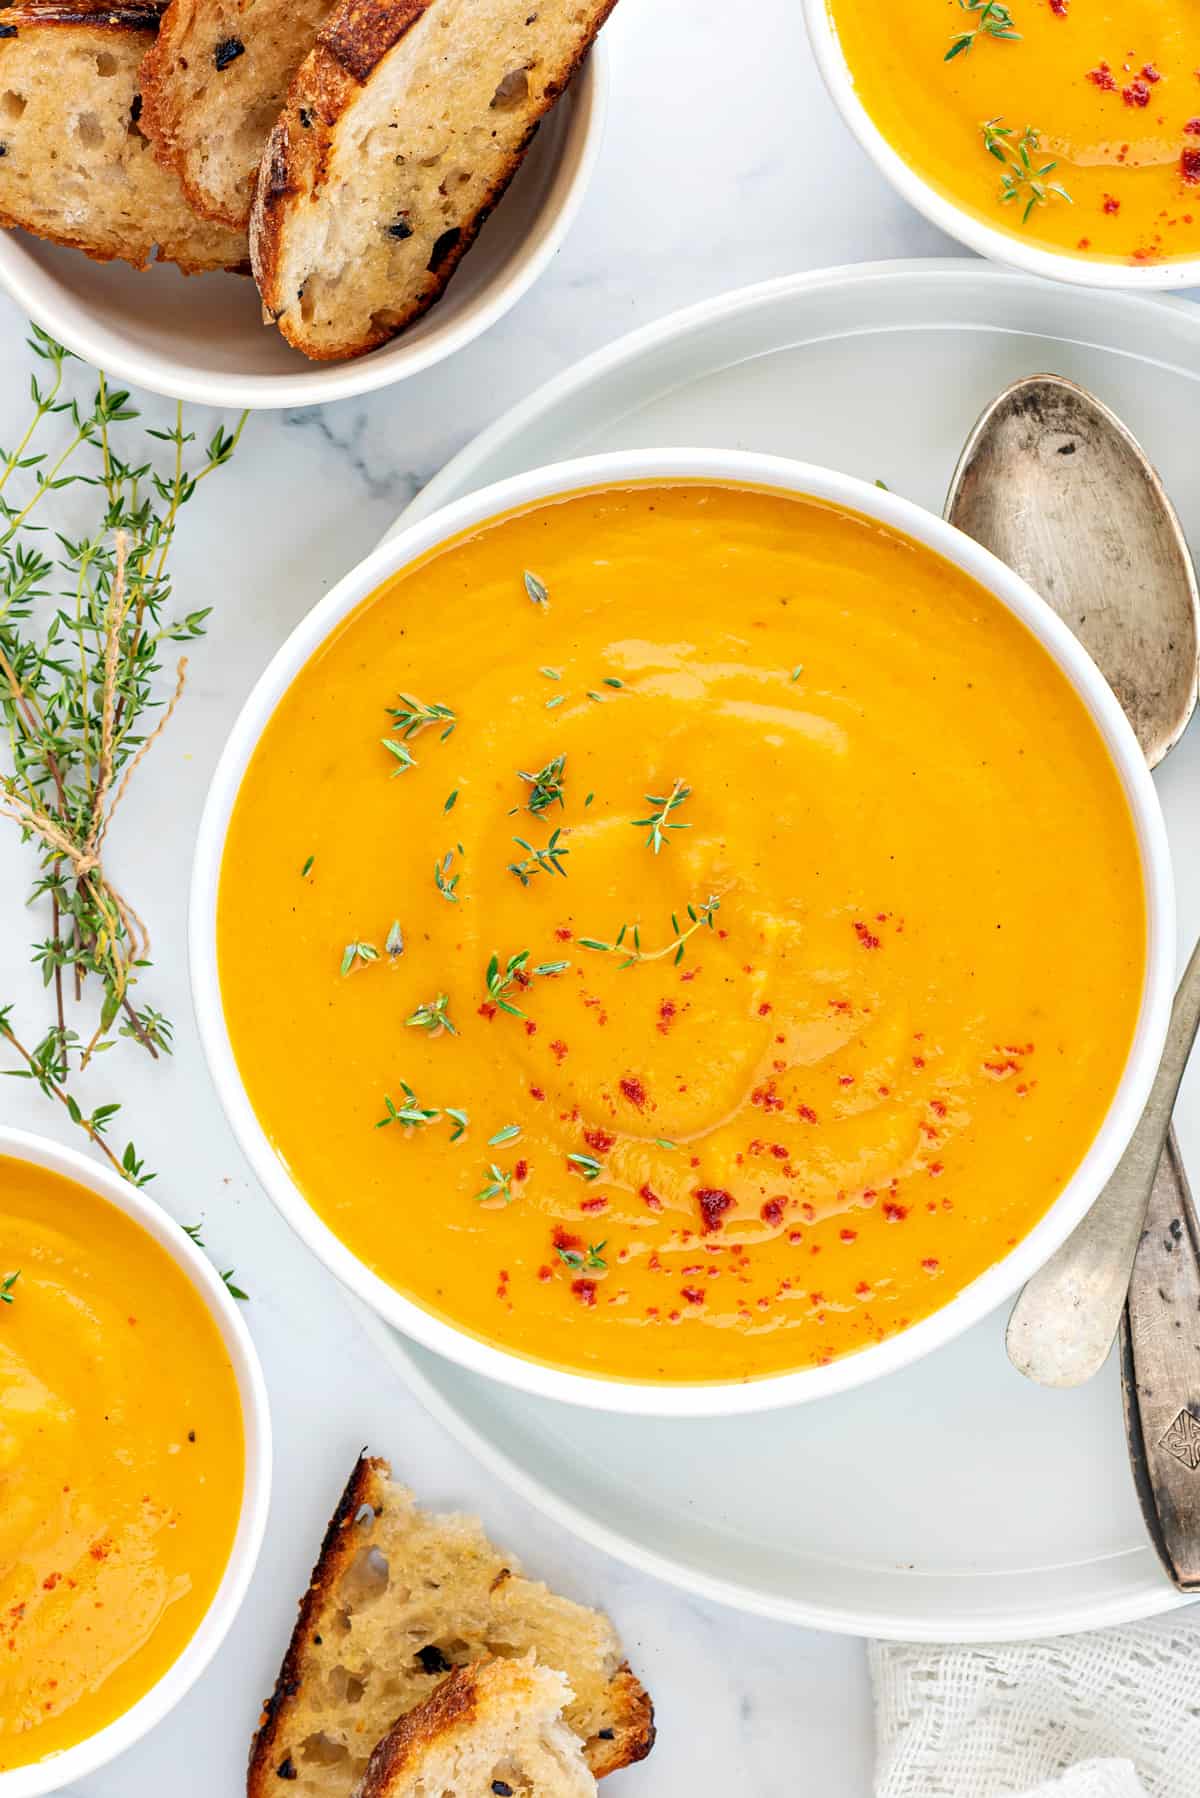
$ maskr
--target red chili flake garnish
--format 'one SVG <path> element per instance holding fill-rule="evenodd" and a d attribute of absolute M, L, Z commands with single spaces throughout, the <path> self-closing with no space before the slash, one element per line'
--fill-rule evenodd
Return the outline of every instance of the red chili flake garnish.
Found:
<path fill-rule="evenodd" d="M 104 1538 L 90 1545 L 89 1554 L 94 1560 L 101 1561 L 107 1558 L 112 1545 Z"/>
<path fill-rule="evenodd" d="M 923 1269 L 929 1272 L 933 1272 L 938 1270 L 940 1266 L 940 1261 L 936 1258 L 930 1257 L 922 1260 L 921 1265 Z"/>
<path fill-rule="evenodd" d="M 1141 75 L 1148 81 L 1152 83 L 1158 83 L 1162 78 L 1161 73 L 1151 64 L 1145 64 L 1141 70 Z"/>
<path fill-rule="evenodd" d="M 1116 197 L 1110 194 L 1106 194 L 1103 198 L 1102 209 L 1105 214 L 1116 214 L 1120 209 L 1120 200 Z"/>
<path fill-rule="evenodd" d="M 777 1196 L 765 1201 L 760 1209 L 760 1217 L 770 1225 L 778 1225 L 783 1218 L 786 1202 L 784 1198 Z"/>
<path fill-rule="evenodd" d="M 639 1195 L 649 1209 L 662 1211 L 662 1200 L 653 1190 L 647 1182 L 639 1189 Z"/>
<path fill-rule="evenodd" d="M 568 1053 L 568 1045 L 564 1042 L 560 1040 L 554 1040 L 549 1046 L 552 1053 L 560 1064 Z"/>
<path fill-rule="evenodd" d="M 538 1270 L 538 1278 L 542 1283 L 552 1280 L 552 1270 L 549 1266 L 543 1265 Z"/>
<path fill-rule="evenodd" d="M 699 1189 L 695 1194 L 700 1210 L 704 1234 L 719 1230 L 723 1227 L 722 1220 L 724 1213 L 732 1207 L 734 1202 L 731 1194 L 721 1189 Z"/>
<path fill-rule="evenodd" d="M 1121 90 L 1123 102 L 1128 106 L 1143 108 L 1148 105 L 1151 95 L 1149 86 L 1143 79 L 1137 79 Z"/>
<path fill-rule="evenodd" d="M 1058 17 L 1066 17 L 1068 10 L 1068 0 L 1049 0 L 1050 9 L 1053 14 Z"/>
<path fill-rule="evenodd" d="M 767 1112 L 778 1111 L 784 1109 L 784 1101 L 777 1093 L 775 1081 L 770 1081 L 764 1085 L 753 1089 L 751 1093 L 751 1103 L 760 1106 Z"/>
<path fill-rule="evenodd" d="M 497 1008 L 495 1004 L 489 1001 L 484 1001 L 478 1008 L 478 1015 L 490 1020 L 495 1017 Z"/>
<path fill-rule="evenodd" d="M 872 1289 L 869 1283 L 865 1281 L 859 1281 L 854 1289 L 857 1295 L 862 1296 L 870 1293 Z"/>
<path fill-rule="evenodd" d="M 544 1101 L 545 1097 L 545 1092 L 541 1087 L 534 1085 L 529 1088 L 531 1097 L 538 1101 Z"/>
<path fill-rule="evenodd" d="M 657 1027 L 660 1032 L 665 1035 L 668 1031 L 677 1012 L 677 1005 L 669 999 L 663 999 L 659 1007 L 659 1019 Z"/>
<path fill-rule="evenodd" d="M 1200 117 L 1195 117 L 1186 122 L 1183 129 L 1188 134 L 1200 136 Z"/>
<path fill-rule="evenodd" d="M 787 1160 L 789 1152 L 786 1145 L 778 1144 L 774 1144 L 770 1146 L 769 1152 L 771 1156 L 778 1160 Z"/>
<path fill-rule="evenodd" d="M 758 1015 L 761 1017 L 769 1016 L 773 1008 L 769 1002 L 763 1001 L 758 1005 Z"/>
<path fill-rule="evenodd" d="M 608 1202 L 606 1197 L 601 1196 L 581 1201 L 580 1208 L 582 1212 L 591 1214 L 601 1212 L 606 1209 Z"/>
<path fill-rule="evenodd" d="M 816 1112 L 811 1107 L 806 1104 L 800 1104 L 797 1109 L 797 1113 L 801 1120 L 815 1125 L 818 1121 Z"/>
<path fill-rule="evenodd" d="M 887 1085 L 880 1085 L 877 1090 L 880 1096 L 890 1096 L 891 1088 Z"/>
<path fill-rule="evenodd" d="M 871 931 L 865 922 L 854 921 L 853 928 L 863 949 L 872 950 L 878 949 L 881 945 L 881 939 Z"/>
<path fill-rule="evenodd" d="M 599 1126 L 583 1132 L 585 1143 L 598 1154 L 604 1154 L 615 1145 L 616 1136 Z"/>
<path fill-rule="evenodd" d="M 902 1222 L 908 1217 L 908 1208 L 893 1201 L 885 1201 L 882 1209 L 887 1222 Z"/>
<path fill-rule="evenodd" d="M 1087 72 L 1087 79 L 1103 91 L 1116 91 L 1116 81 L 1107 62 L 1101 61 L 1096 68 Z"/>
<path fill-rule="evenodd" d="M 596 1302 L 596 1281 L 581 1278 L 572 1281 L 570 1289 L 579 1302 L 588 1307 L 593 1307 Z"/>
<path fill-rule="evenodd" d="M 802 1202 L 800 1208 L 802 1216 L 809 1222 L 815 1221 L 815 1208 L 808 1202 Z"/>
<path fill-rule="evenodd" d="M 552 1239 L 555 1248 L 567 1251 L 580 1250 L 585 1246 L 582 1238 L 567 1231 L 562 1226 L 556 1226 L 553 1232 Z"/>
<path fill-rule="evenodd" d="M 912 1056 L 912 1064 L 915 1069 L 923 1069 L 926 1065 L 925 1058 L 919 1055 Z"/>
<path fill-rule="evenodd" d="M 53 1591 L 60 1582 L 62 1577 L 61 1573 L 57 1572 L 52 1572 L 43 1580 L 42 1585 L 43 1589 L 47 1591 Z"/>
<path fill-rule="evenodd" d="M 788 1241 L 792 1244 L 797 1244 L 803 1241 L 803 1232 L 797 1229 L 788 1232 Z"/>
<path fill-rule="evenodd" d="M 515 1181 L 524 1181 L 528 1176 L 529 1169 L 527 1161 L 522 1158 L 515 1163 L 512 1176 Z"/>
<path fill-rule="evenodd" d="M 685 982 L 689 982 L 695 979 L 700 970 L 697 967 L 683 972 L 680 976 L 681 981 Z"/>
<path fill-rule="evenodd" d="M 937 1117 L 944 1118 L 947 1114 L 947 1108 L 945 1102 L 939 1099 L 930 1099 L 930 1108 Z"/>
<path fill-rule="evenodd" d="M 832 1008 L 840 1012 L 848 1012 L 851 1008 L 850 1002 L 843 999 L 830 999 L 827 1004 Z"/>
<path fill-rule="evenodd" d="M 687 1286 L 680 1289 L 682 1298 L 691 1305 L 699 1305 L 704 1302 L 705 1294 L 702 1288 Z"/>
<path fill-rule="evenodd" d="M 640 1079 L 627 1076 L 620 1079 L 619 1084 L 620 1091 L 627 1101 L 639 1109 L 643 1109 L 646 1103 L 647 1095 L 643 1084 Z"/>
<path fill-rule="evenodd" d="M 1200 148 L 1187 147 L 1181 152 L 1180 167 L 1182 178 L 1189 183 L 1195 183 L 1200 182 Z"/>
<path fill-rule="evenodd" d="M 573 931 L 569 927 L 561 926 L 556 928 L 554 933 L 557 940 L 562 941 L 568 941 L 573 939 Z"/>
<path fill-rule="evenodd" d="M 537 1025 L 535 1021 L 527 1018 L 524 1022 L 524 1027 L 526 1035 L 531 1036 L 535 1034 L 537 1030 Z"/>
<path fill-rule="evenodd" d="M 847 1228 L 842 1228 L 839 1233 L 840 1240 L 845 1243 L 851 1243 L 857 1240 L 857 1231 Z"/>
<path fill-rule="evenodd" d="M 939 1177 L 944 1171 L 944 1165 L 939 1161 L 929 1163 L 928 1170 L 929 1177 Z"/>

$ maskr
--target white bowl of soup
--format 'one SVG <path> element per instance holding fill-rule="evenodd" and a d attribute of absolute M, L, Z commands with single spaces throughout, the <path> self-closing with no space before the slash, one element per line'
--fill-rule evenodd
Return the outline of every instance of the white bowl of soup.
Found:
<path fill-rule="evenodd" d="M 217 766 L 200 831 L 190 907 L 193 987 L 202 1040 L 226 1112 L 263 1185 L 295 1229 L 342 1282 L 413 1339 L 471 1368 L 544 1396 L 630 1412 L 691 1415 L 765 1408 L 847 1389 L 938 1347 L 1013 1292 L 1077 1223 L 1112 1169 L 1140 1111 L 1161 1049 L 1173 975 L 1173 898 L 1162 819 L 1132 731 L 1093 663 L 1045 604 L 985 550 L 904 499 L 840 474 L 761 454 L 649 449 L 587 458 L 508 479 L 409 527 L 342 580 L 285 642 L 248 699 Z"/>
<path fill-rule="evenodd" d="M 1197 41 L 1193 0 L 1098 0 L 1013 0 L 1012 5 L 950 4 L 898 11 L 884 0 L 803 0 L 810 41 L 829 92 L 861 146 L 900 194 L 941 229 L 985 256 L 1055 279 L 1104 287 L 1179 289 L 1200 283 L 1200 89 L 1196 81 Z"/>
<path fill-rule="evenodd" d="M 175 1221 L 131 1185 L 77 1153 L 29 1133 L 0 1127 L 0 1614 L 0 1796 L 35 1798 L 86 1777 L 153 1728 L 186 1693 L 218 1649 L 246 1592 L 265 1530 L 270 1488 L 270 1431 L 265 1386 L 249 1333 L 218 1274 Z"/>

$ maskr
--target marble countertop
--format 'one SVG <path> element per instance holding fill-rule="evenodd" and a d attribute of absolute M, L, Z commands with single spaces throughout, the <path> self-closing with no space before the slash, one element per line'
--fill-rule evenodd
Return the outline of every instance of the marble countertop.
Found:
<path fill-rule="evenodd" d="M 863 1644 L 745 1617 L 684 1596 L 591 1551 L 493 1484 L 376 1359 L 333 1281 L 306 1252 L 255 1185 L 221 1117 L 192 1029 L 184 948 L 187 879 L 196 822 L 216 753 L 242 699 L 272 649 L 336 578 L 360 557 L 443 462 L 503 409 L 591 349 L 682 304 L 775 274 L 867 259 L 953 253 L 956 248 L 894 196 L 850 139 L 816 77 L 795 0 L 760 0 L 749 32 L 733 32 L 725 0 L 623 0 L 608 28 L 614 92 L 605 154 L 576 226 L 548 274 L 500 325 L 449 363 L 364 400 L 252 418 L 233 475 L 218 476 L 183 522 L 174 566 L 181 607 L 214 606 L 210 636 L 193 650 L 187 698 L 114 827 L 109 853 L 154 926 L 156 967 L 146 995 L 178 1023 L 178 1054 L 153 1073 L 129 1050 L 119 1072 L 130 1126 L 159 1179 L 154 1192 L 182 1222 L 200 1218 L 219 1265 L 234 1263 L 252 1298 L 246 1312 L 271 1384 L 277 1445 L 273 1519 L 250 1599 L 213 1666 L 175 1713 L 141 1745 L 78 1787 L 92 1798 L 235 1798 L 260 1699 L 269 1688 L 321 1530 L 354 1455 L 363 1443 L 388 1454 L 428 1503 L 478 1509 L 496 1536 L 557 1587 L 610 1609 L 658 1706 L 660 1742 L 648 1769 L 614 1777 L 608 1792 L 684 1798 L 731 1792 L 778 1798 L 800 1789 L 829 1798 L 865 1798 L 871 1783 L 872 1726 Z M 21 907 L 27 870 L 10 840 L 0 866 L 6 992 L 26 1015 L 45 1004 L 22 953 L 32 927 Z M 0 442 L 25 418 L 28 371 L 17 311 L 1 298 Z M 5 1082 L 4 1120 L 69 1139 L 71 1126 L 29 1086 Z M 169 406 L 147 400 L 150 421 L 167 422 Z M 200 415 L 190 422 L 205 436 L 215 421 Z"/>

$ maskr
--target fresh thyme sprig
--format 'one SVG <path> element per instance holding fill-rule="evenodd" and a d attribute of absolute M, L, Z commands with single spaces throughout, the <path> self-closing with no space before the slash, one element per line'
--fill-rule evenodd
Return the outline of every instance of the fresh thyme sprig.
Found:
<path fill-rule="evenodd" d="M 445 993 L 439 993 L 433 1001 L 419 1005 L 405 1021 L 406 1026 L 423 1029 L 434 1036 L 444 1033 L 454 1036 L 458 1033 L 450 1017 L 448 1009 L 449 999 Z"/>
<path fill-rule="evenodd" d="M 348 976 L 357 964 L 365 965 L 379 960 L 379 950 L 374 944 L 364 941 L 353 941 L 346 945 L 341 959 L 340 970 L 343 977 Z"/>
<path fill-rule="evenodd" d="M 440 734 L 440 740 L 444 742 L 452 735 L 457 723 L 456 715 L 453 709 L 441 703 L 427 704 L 401 693 L 398 707 L 386 708 L 393 721 L 393 727 L 404 741 L 413 738 L 428 726 L 439 724 L 444 726 Z"/>
<path fill-rule="evenodd" d="M 1044 178 L 1058 166 L 1055 159 L 1035 167 L 1034 159 L 1040 150 L 1040 134 L 1033 126 L 1027 126 L 1014 144 L 1012 127 L 1002 125 L 998 117 L 980 124 L 985 149 L 1005 166 L 1005 172 L 1001 179 L 999 198 L 1001 205 L 1024 200 L 1022 224 L 1026 223 L 1035 208 L 1047 205 L 1053 196 L 1072 204 L 1071 195 L 1059 184 L 1046 182 Z"/>
<path fill-rule="evenodd" d="M 220 1277 L 229 1292 L 231 1297 L 238 1301 L 244 1302 L 248 1300 L 249 1295 L 234 1282 L 234 1267 L 220 1271 Z M 206 1250 L 206 1245 L 201 1234 L 202 1225 L 198 1224 L 180 1226 L 197 1247 Z"/>
<path fill-rule="evenodd" d="M 475 1196 L 476 1202 L 482 1204 L 500 1199 L 505 1205 L 511 1203 L 514 1196 L 511 1185 L 513 1176 L 512 1171 L 503 1171 L 493 1162 L 486 1169 L 486 1184 Z"/>
<path fill-rule="evenodd" d="M 603 1172 L 603 1164 L 594 1157 L 581 1153 L 568 1153 L 566 1158 L 572 1169 L 589 1182 L 595 1181 Z"/>
<path fill-rule="evenodd" d="M 1014 22 L 1008 7 L 997 0 L 959 0 L 960 8 L 975 17 L 976 21 L 972 28 L 954 36 L 943 60 L 947 62 L 971 50 L 977 37 L 981 35 L 1000 41 L 1020 41 L 1022 35 L 1014 29 Z"/>
<path fill-rule="evenodd" d="M 515 874 L 524 886 L 528 886 L 533 876 L 540 870 L 566 877 L 566 872 L 561 859 L 571 852 L 559 846 L 562 831 L 556 827 L 544 848 L 539 849 L 520 837 L 512 838 L 518 847 L 526 851 L 526 855 L 521 861 L 508 864 L 508 869 Z"/>
<path fill-rule="evenodd" d="M 632 821 L 635 828 L 651 827 L 646 842 L 656 855 L 670 842 L 668 831 L 690 828 L 689 824 L 671 821 L 671 814 L 681 805 L 691 797 L 692 790 L 681 780 L 676 780 L 669 794 L 664 796 L 646 795 L 646 802 L 656 808 L 654 813 L 644 818 Z"/>
<path fill-rule="evenodd" d="M 533 790 L 527 802 L 527 808 L 534 816 L 539 815 L 556 802 L 561 808 L 564 804 L 564 785 L 565 753 L 554 758 L 535 774 L 518 770 L 518 778 L 531 786 Z"/>
<path fill-rule="evenodd" d="M 13 1289 L 20 1276 L 21 1270 L 17 1269 L 4 1277 L 0 1284 L 0 1303 L 11 1305 L 15 1302 Z"/>
<path fill-rule="evenodd" d="M 608 1263 L 603 1259 L 602 1252 L 606 1246 L 606 1239 L 596 1244 L 589 1244 L 585 1252 L 556 1245 L 556 1252 L 563 1263 L 574 1271 L 605 1271 Z"/>
<path fill-rule="evenodd" d="M 398 919 L 393 921 L 390 927 L 385 940 L 385 951 L 391 960 L 395 960 L 404 953 L 404 942 L 403 933 Z"/>
<path fill-rule="evenodd" d="M 687 942 L 703 927 L 713 928 L 713 918 L 720 908 L 720 898 L 711 894 L 700 906 L 689 903 L 686 909 L 690 925 L 681 929 L 676 913 L 671 915 L 671 923 L 674 934 L 672 940 L 656 950 L 644 950 L 641 945 L 640 926 L 623 924 L 612 942 L 584 937 L 578 939 L 580 947 L 604 954 L 624 953 L 621 969 L 673 956 L 675 966 L 682 960 Z M 627 940 L 633 945 L 630 949 L 625 947 Z"/>
<path fill-rule="evenodd" d="M 524 587 L 528 597 L 534 604 L 544 607 L 548 604 L 549 595 L 547 587 L 538 576 L 529 570 L 525 570 L 523 576 Z"/>
<path fill-rule="evenodd" d="M 532 976 L 552 976 L 565 971 L 571 964 L 566 960 L 550 963 L 540 963 L 528 969 L 530 951 L 522 950 L 509 957 L 502 970 L 498 955 L 493 954 L 488 963 L 485 976 L 488 998 L 501 1010 L 520 1019 L 526 1016 L 507 996 L 514 986 L 519 987 L 527 984 Z"/>
<path fill-rule="evenodd" d="M 385 1116 L 377 1121 L 376 1128 L 382 1128 L 396 1122 L 406 1128 L 420 1128 L 437 1121 L 441 1114 L 438 1108 L 421 1106 L 413 1089 L 407 1082 L 401 1080 L 400 1085 L 405 1101 L 398 1107 L 389 1096 L 384 1095 Z"/>
<path fill-rule="evenodd" d="M 446 901 L 453 903 L 459 903 L 457 889 L 461 871 L 452 875 L 450 871 L 454 858 L 454 851 L 450 849 L 434 866 L 434 878 L 436 889 Z"/>
<path fill-rule="evenodd" d="M 154 1058 L 171 1051 L 171 1022 L 152 1006 L 136 1004 L 133 989 L 149 963 L 149 931 L 132 903 L 115 887 L 103 863 L 107 833 L 138 766 L 170 719 L 183 689 L 187 659 L 179 659 L 169 686 L 162 681 L 167 646 L 203 636 L 210 608 L 176 611 L 168 563 L 181 511 L 208 476 L 231 460 L 248 414 L 230 431 L 219 427 L 194 462 L 180 404 L 170 430 L 142 429 L 158 449 L 126 448 L 139 410 L 99 372 L 90 403 L 71 397 L 65 385 L 71 354 L 35 325 L 28 345 L 46 371 L 30 380 L 34 415 L 14 448 L 0 451 L 0 713 L 8 743 L 8 771 L 0 774 L 0 815 L 11 817 L 41 858 L 31 897 L 49 902 L 50 932 L 32 951 L 53 1000 L 53 1023 L 30 1051 L 14 1031 L 11 1006 L 0 1008 L 0 1036 L 25 1064 L 9 1073 L 36 1081 L 124 1179 L 143 1187 L 153 1178 L 131 1142 L 119 1158 L 103 1138 L 122 1109 L 114 1101 L 84 1112 L 68 1083 L 92 1058 L 126 1036 Z M 78 539 L 56 531 L 54 554 L 35 541 L 48 530 L 41 520 L 50 496 L 71 488 L 95 490 L 98 512 L 92 529 Z M 89 1034 L 67 1026 L 67 985 L 76 1001 L 98 990 L 97 1017 Z M 51 448 L 46 432 L 65 425 L 65 441 Z"/>

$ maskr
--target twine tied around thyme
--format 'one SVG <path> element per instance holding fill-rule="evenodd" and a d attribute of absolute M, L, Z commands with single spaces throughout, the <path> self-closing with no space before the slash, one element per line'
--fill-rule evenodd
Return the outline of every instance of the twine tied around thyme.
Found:
<path fill-rule="evenodd" d="M 23 830 L 39 838 L 54 859 L 66 862 L 104 920 L 104 933 L 95 943 L 95 952 L 108 963 L 112 1010 L 126 1005 L 132 967 L 149 958 L 150 936 L 146 923 L 105 873 L 101 853 L 107 831 L 140 762 L 167 726 L 183 692 L 188 658 L 182 656 L 177 664 L 175 688 L 158 723 L 139 746 L 114 788 L 114 745 L 118 708 L 117 688 L 122 632 L 131 604 L 126 577 L 129 536 L 121 530 L 114 536 L 115 568 L 105 613 L 104 673 L 101 700 L 101 742 L 87 830 L 81 841 L 33 800 L 21 794 L 13 777 L 0 779 L 0 815 L 14 820 Z M 26 690 L 1 649 L 0 666 L 15 705 L 35 724 L 40 722 L 37 702 Z M 79 1061 L 85 1067 L 108 1025 L 103 1016 Z"/>

